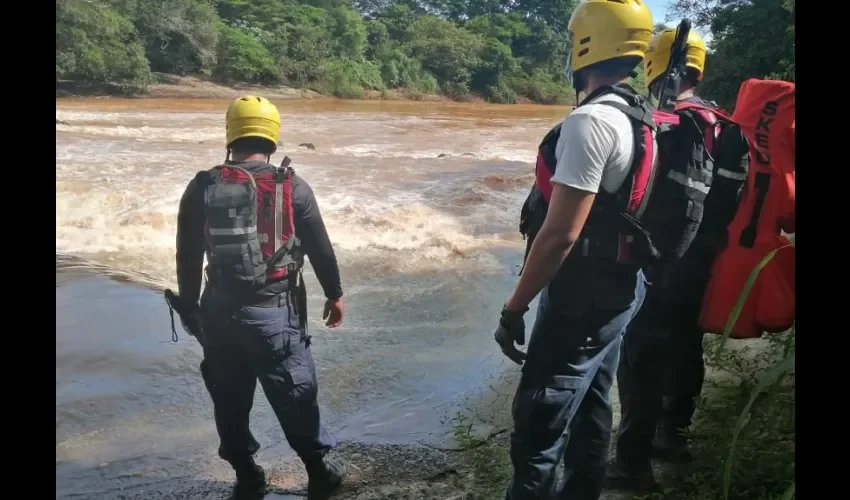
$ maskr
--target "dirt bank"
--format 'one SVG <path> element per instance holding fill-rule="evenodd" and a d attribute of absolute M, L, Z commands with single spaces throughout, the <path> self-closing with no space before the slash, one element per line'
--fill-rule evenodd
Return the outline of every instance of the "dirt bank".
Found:
<path fill-rule="evenodd" d="M 234 99 L 246 94 L 258 94 L 273 100 L 332 98 L 307 89 L 300 89 L 284 86 L 264 86 L 245 84 L 223 85 L 198 76 L 180 76 L 154 73 L 154 82 L 141 91 L 117 84 L 103 83 L 85 83 L 65 81 L 56 82 L 56 98 L 89 97 L 122 97 L 188 99 Z M 365 99 L 406 100 L 444 101 L 449 99 L 438 95 L 416 93 L 402 89 L 382 91 L 365 91 Z"/>

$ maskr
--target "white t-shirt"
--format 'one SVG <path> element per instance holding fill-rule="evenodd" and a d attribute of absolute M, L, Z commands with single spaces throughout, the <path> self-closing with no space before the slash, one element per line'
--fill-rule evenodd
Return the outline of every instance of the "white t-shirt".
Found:
<path fill-rule="evenodd" d="M 611 106 L 596 103 L 603 101 L 616 101 L 627 104 L 622 97 L 610 93 L 599 97 L 573 111 L 562 124 L 560 134 L 555 151 L 557 161 L 556 170 L 550 181 L 588 192 L 599 193 L 600 186 L 606 193 L 614 193 L 620 188 L 627 176 L 633 161 L 634 149 L 634 133 L 630 119 L 622 112 Z M 653 166 L 657 155 L 655 146 L 653 152 Z"/>

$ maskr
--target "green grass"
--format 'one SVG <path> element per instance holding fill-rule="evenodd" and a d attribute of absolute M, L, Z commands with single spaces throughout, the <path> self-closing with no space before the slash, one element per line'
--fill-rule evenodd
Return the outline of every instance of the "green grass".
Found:
<path fill-rule="evenodd" d="M 760 341 L 728 341 L 728 337 L 759 273 L 777 252 L 771 252 L 753 270 L 729 319 L 724 336 L 707 335 L 705 340 L 708 374 L 692 431 L 692 450 L 696 458 L 695 462 L 679 475 L 663 494 L 641 497 L 654 500 L 792 500 L 795 496 L 795 327 L 783 334 L 771 335 Z M 454 435 L 464 454 L 470 473 L 470 492 L 474 498 L 500 498 L 512 474 L 507 445 L 473 436 L 470 416 L 459 413 L 454 420 Z"/>
<path fill-rule="evenodd" d="M 512 471 L 507 446 L 490 439 L 476 437 L 473 433 L 473 424 L 470 417 L 462 413 L 458 413 L 453 420 L 454 437 L 459 446 L 463 451 L 464 457 L 469 468 L 469 476 L 468 492 L 472 498 L 490 499 L 503 497 Z"/>
<path fill-rule="evenodd" d="M 768 337 L 768 345 L 754 348 L 732 344 L 706 363 L 713 373 L 707 380 L 693 430 L 692 450 L 696 458 L 695 463 L 685 471 L 668 493 L 654 497 L 666 500 L 776 500 L 793 498 L 795 470 L 795 380 L 793 371 L 786 371 L 789 361 L 793 363 L 794 331 Z M 722 341 L 717 337 L 711 337 L 705 342 L 716 349 Z"/>

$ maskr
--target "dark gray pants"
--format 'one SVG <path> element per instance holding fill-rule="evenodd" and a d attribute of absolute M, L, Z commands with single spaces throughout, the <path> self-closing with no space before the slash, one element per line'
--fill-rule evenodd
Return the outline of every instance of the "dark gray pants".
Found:
<path fill-rule="evenodd" d="M 507 500 L 560 498 L 574 500 L 597 500 L 601 494 L 605 473 L 612 426 L 612 411 L 609 394 L 618 364 L 622 335 L 643 301 L 646 283 L 641 272 L 606 271 L 598 268 L 583 279 L 584 271 L 567 278 L 574 291 L 561 293 L 557 305 L 552 303 L 549 289 L 542 293 L 528 348 L 528 356 L 513 403 L 514 428 L 512 433 L 510 454 L 514 473 L 506 494 Z M 556 492 L 556 468 L 563 459 L 566 483 Z"/>
<path fill-rule="evenodd" d="M 687 301 L 673 301 L 649 288 L 644 306 L 630 325 L 625 335 L 623 349 L 617 376 L 621 408 L 620 430 L 617 442 L 617 457 L 624 466 L 637 469 L 646 468 L 651 460 L 651 444 L 658 428 L 662 426 L 667 433 L 676 434 L 690 426 L 703 383 L 704 371 L 702 340 L 703 334 L 697 324 L 701 302 L 697 296 Z"/>
<path fill-rule="evenodd" d="M 317 401 L 318 387 L 313 359 L 296 311 L 288 306 L 282 295 L 279 307 L 234 307 L 218 294 L 207 290 L 201 302 L 201 309 L 204 320 L 204 359 L 201 364 L 202 375 L 213 402 L 216 427 L 220 438 L 219 456 L 232 463 L 246 458 L 259 450 L 259 445 L 249 429 L 249 416 L 258 379 L 277 417 L 289 444 L 305 463 L 315 462 L 337 444 L 320 422 L 320 413 Z"/>

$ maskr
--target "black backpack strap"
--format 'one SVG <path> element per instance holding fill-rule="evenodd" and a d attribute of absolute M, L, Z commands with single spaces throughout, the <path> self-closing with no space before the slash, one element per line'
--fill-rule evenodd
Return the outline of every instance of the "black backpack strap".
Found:
<path fill-rule="evenodd" d="M 556 140 L 559 136 L 563 122 L 563 120 L 556 125 L 550 129 L 541 141 L 539 146 L 542 146 L 550 141 L 554 139 Z"/>
<path fill-rule="evenodd" d="M 644 130 L 641 125 L 645 125 L 653 131 L 657 130 L 657 125 L 653 117 L 651 108 L 642 104 L 639 97 L 635 95 L 635 105 L 630 106 L 616 101 L 601 101 L 596 104 L 604 104 L 619 110 L 631 119 L 634 133 L 634 150 L 636 153 L 643 149 Z M 642 155 L 635 154 L 625 181 L 616 193 L 618 199 L 618 203 L 622 206 L 628 206 L 629 199 L 634 182 L 634 176 L 638 168 L 643 160 Z M 643 155 L 651 153 L 643 151 Z M 618 91 L 616 95 L 621 95 Z"/>
<path fill-rule="evenodd" d="M 220 167 L 214 167 L 213 169 L 200 171 L 195 175 L 195 180 L 199 185 L 204 187 L 216 182 L 221 178 Z"/>
<path fill-rule="evenodd" d="M 596 104 L 605 104 L 621 111 L 634 121 L 647 126 L 652 130 L 657 130 L 657 125 L 653 117 L 652 111 L 649 107 L 640 105 L 632 106 L 613 101 L 601 101 Z"/>
<path fill-rule="evenodd" d="M 619 83 L 614 85 L 605 85 L 598 88 L 586 96 L 578 105 L 579 106 L 587 104 L 601 96 L 605 95 L 609 93 L 613 93 L 622 97 L 628 102 L 635 104 L 640 97 L 636 90 L 627 84 L 623 83 Z"/>
<path fill-rule="evenodd" d="M 581 105 L 587 104 L 591 101 L 607 94 L 613 94 L 618 96 L 625 100 L 626 104 L 608 100 L 598 101 L 592 103 L 594 104 L 603 104 L 611 106 L 619 110 L 625 114 L 631 119 L 647 126 L 652 130 L 656 130 L 657 126 L 653 116 L 653 110 L 648 101 L 641 96 L 630 86 L 624 83 L 620 83 L 615 85 L 608 85 L 598 88 L 584 99 Z"/>
<path fill-rule="evenodd" d="M 636 94 L 629 94 L 630 87 L 626 90 L 611 86 L 612 92 L 633 103 L 629 105 L 614 101 L 600 101 L 594 104 L 602 104 L 610 106 L 624 113 L 632 121 L 635 154 L 624 183 L 613 195 L 616 197 L 618 206 L 625 212 L 628 205 L 631 192 L 634 182 L 634 176 L 643 160 L 643 155 L 652 153 L 643 150 L 644 131 L 642 126 L 645 125 L 654 131 L 658 128 L 653 116 L 652 110 L 642 98 Z"/>
<path fill-rule="evenodd" d="M 555 151 L 558 139 L 559 139 L 561 128 L 563 121 L 552 128 L 546 135 L 540 143 L 538 147 L 538 155 L 542 156 L 546 168 L 550 170 L 550 174 L 554 176 L 554 171 L 557 160 L 555 156 Z"/>

